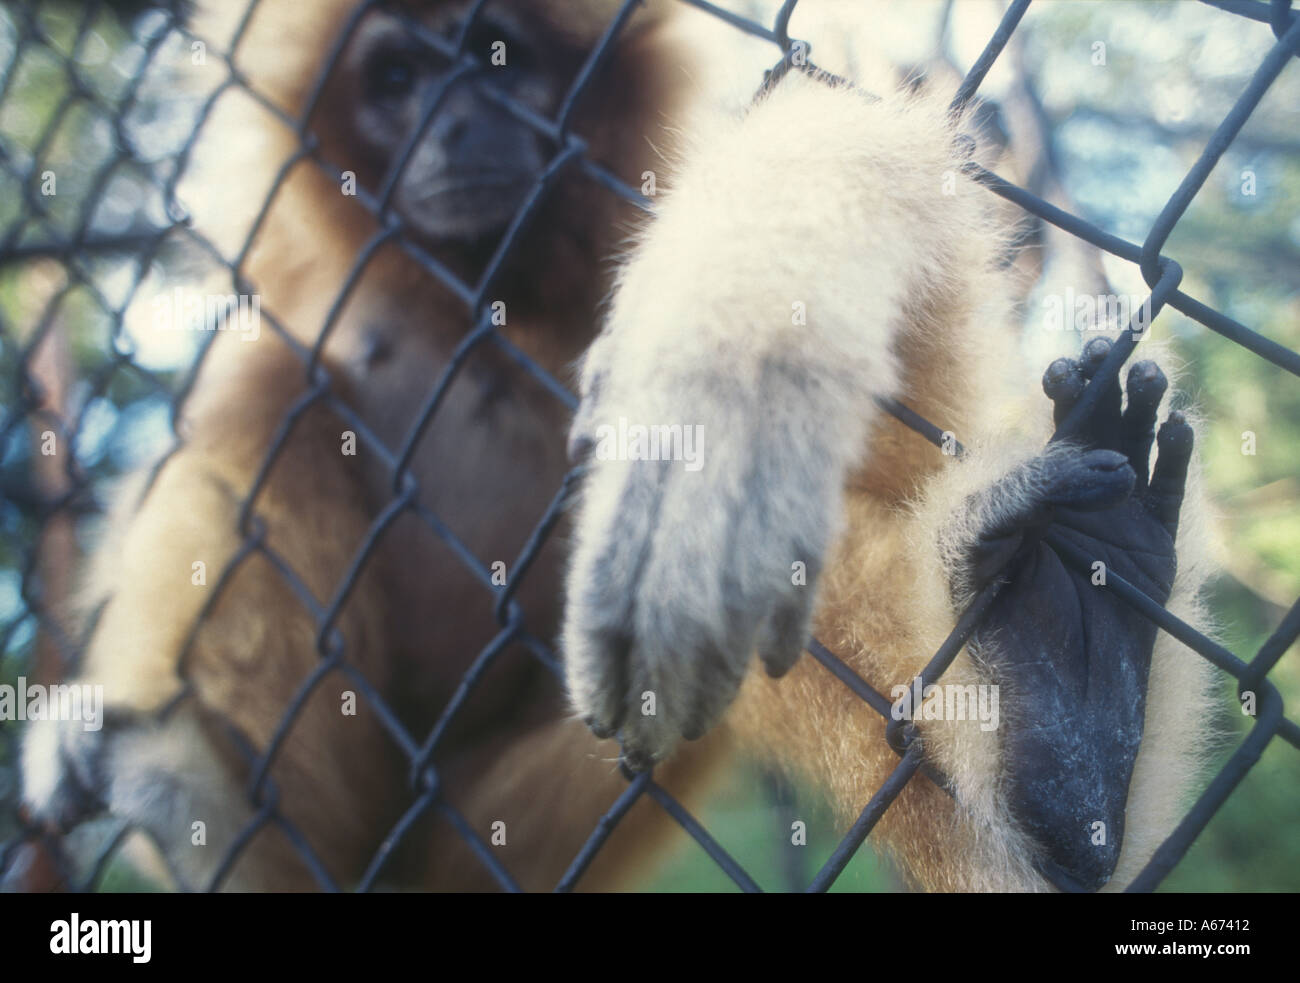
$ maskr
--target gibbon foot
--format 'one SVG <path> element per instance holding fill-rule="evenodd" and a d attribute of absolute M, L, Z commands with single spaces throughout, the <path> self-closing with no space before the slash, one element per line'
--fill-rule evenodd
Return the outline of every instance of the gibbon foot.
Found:
<path fill-rule="evenodd" d="M 1170 413 L 1157 438 L 1158 457 L 1148 482 L 1148 464 L 1158 407 L 1168 382 L 1154 362 L 1134 363 L 1127 376 L 1128 405 L 1122 413 L 1119 382 L 1110 385 L 1073 444 L 1056 444 L 999 483 L 972 504 L 989 517 L 968 559 L 967 586 L 977 589 L 1001 575 L 1006 581 L 973 641 L 1002 689 L 1002 706 L 1011 706 L 1004 743 L 1010 809 L 1053 863 L 1086 889 L 1097 889 L 1110 878 L 1120 854 L 1129 784 L 1142 735 L 1149 671 L 1157 627 L 1103 587 L 1108 576 L 1118 575 L 1161 604 L 1169 600 L 1176 569 L 1174 541 L 1193 439 L 1191 428 L 1178 412 Z M 1048 368 L 1043 383 L 1060 425 L 1111 348 L 1108 339 L 1094 339 L 1077 360 L 1059 359 Z M 1045 540 L 1050 534 L 1092 560 L 1091 573 L 1070 568 Z"/>

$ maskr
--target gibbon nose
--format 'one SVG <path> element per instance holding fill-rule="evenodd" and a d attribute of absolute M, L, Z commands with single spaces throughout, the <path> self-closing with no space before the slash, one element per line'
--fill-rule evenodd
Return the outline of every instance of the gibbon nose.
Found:
<path fill-rule="evenodd" d="M 467 176 L 477 174 L 485 176 L 498 175 L 502 172 L 524 174 L 536 171 L 539 157 L 535 147 L 536 141 L 530 131 L 484 97 L 462 93 L 450 101 L 436 117 L 431 129 L 431 134 L 454 172 Z"/>

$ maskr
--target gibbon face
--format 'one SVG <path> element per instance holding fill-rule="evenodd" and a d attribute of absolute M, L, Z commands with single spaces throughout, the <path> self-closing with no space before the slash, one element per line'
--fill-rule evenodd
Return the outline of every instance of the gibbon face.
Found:
<path fill-rule="evenodd" d="M 319 121 L 322 129 L 342 129 L 338 136 L 357 150 L 367 167 L 359 177 L 367 189 L 378 192 L 396 164 L 401 168 L 391 196 L 397 211 L 431 243 L 474 243 L 505 228 L 545 163 L 546 151 L 538 134 L 506 111 L 492 95 L 508 95 L 540 113 L 549 112 L 560 94 L 554 76 L 538 71 L 526 56 L 523 44 L 514 44 L 510 27 L 493 17 L 480 18 L 465 41 L 465 49 L 489 65 L 494 58 L 505 63 L 478 69 L 456 69 L 455 62 L 414 33 L 403 18 L 372 12 L 358 28 L 330 82 L 336 89 L 328 104 L 345 107 L 342 121 Z"/>
<path fill-rule="evenodd" d="M 470 245 L 502 231 L 539 175 L 550 153 L 544 138 L 505 109 L 504 96 L 542 116 L 553 114 L 582 53 L 566 44 L 553 44 L 543 51 L 520 40 L 524 27 L 500 5 L 488 6 L 463 39 L 461 59 L 455 59 L 462 4 L 443 4 L 421 20 L 428 34 L 416 31 L 412 18 L 374 11 L 359 24 L 331 76 L 324 105 L 340 115 L 317 113 L 313 125 L 324 136 L 326 155 L 346 160 L 358 157 L 360 184 L 380 194 L 396 165 L 400 170 L 390 196 L 394 207 L 432 245 Z"/>

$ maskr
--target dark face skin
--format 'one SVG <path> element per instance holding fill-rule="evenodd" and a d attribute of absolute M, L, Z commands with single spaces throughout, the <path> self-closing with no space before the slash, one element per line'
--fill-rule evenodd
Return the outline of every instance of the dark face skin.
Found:
<path fill-rule="evenodd" d="M 377 194 L 436 99 L 437 106 L 405 160 L 391 198 L 393 207 L 429 245 L 472 246 L 500 233 L 516 212 L 553 151 L 546 139 L 512 115 L 498 100 L 507 96 L 542 116 L 552 115 L 576 66 L 575 53 L 528 43 L 529 31 L 490 4 L 475 22 L 464 49 L 479 62 L 447 89 L 444 85 L 455 67 L 446 55 L 430 45 L 403 18 L 374 12 L 360 23 L 330 79 L 335 92 L 323 104 L 344 108 L 344 119 L 318 119 L 318 124 L 337 138 L 338 164 L 354 167 L 362 184 Z M 463 11 L 456 5 L 428 30 L 454 39 Z"/>

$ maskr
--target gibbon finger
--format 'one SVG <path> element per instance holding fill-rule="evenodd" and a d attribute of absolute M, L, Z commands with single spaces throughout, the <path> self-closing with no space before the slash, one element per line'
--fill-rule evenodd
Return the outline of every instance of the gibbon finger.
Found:
<path fill-rule="evenodd" d="M 1112 344 L 1110 338 L 1098 337 L 1090 340 L 1083 346 L 1079 361 L 1079 367 L 1086 380 L 1091 381 L 1111 350 Z"/>
<path fill-rule="evenodd" d="M 790 670 L 800 657 L 810 636 L 814 591 L 811 583 L 801 588 L 796 588 L 797 593 L 792 597 L 782 600 L 764 620 L 759 629 L 757 651 L 768 675 L 773 678 L 780 678 Z"/>
<path fill-rule="evenodd" d="M 577 708 L 597 736 L 611 737 L 622 724 L 629 652 L 633 643 L 630 632 L 637 595 L 637 583 L 649 551 L 664 475 L 660 468 L 648 473 L 643 467 L 626 471 L 626 479 L 606 517 L 602 534 L 596 543 L 580 551 L 569 578 L 570 612 L 563 635 L 569 688 Z M 593 476 L 598 488 L 588 491 L 589 497 L 604 499 L 608 494 L 606 482 L 614 475 L 607 471 Z"/>
<path fill-rule="evenodd" d="M 1176 536 L 1188 469 L 1194 442 L 1193 430 L 1180 412 L 1175 411 L 1170 413 L 1157 436 L 1158 454 L 1147 498 L 1150 510 L 1165 526 L 1171 536 Z"/>
<path fill-rule="evenodd" d="M 1080 359 L 1081 369 L 1090 385 L 1101 385 L 1103 389 L 1090 417 L 1084 422 L 1079 435 L 1091 446 L 1119 451 L 1121 443 L 1121 412 L 1122 396 L 1118 375 L 1103 378 L 1097 375 L 1098 369 L 1111 351 L 1112 343 L 1108 338 L 1094 338 L 1085 345 Z"/>
<path fill-rule="evenodd" d="M 1149 476 L 1149 456 L 1154 437 L 1158 408 L 1168 385 L 1165 375 L 1153 361 L 1145 360 L 1133 365 L 1129 371 L 1126 384 L 1127 402 L 1122 425 L 1122 451 L 1128 458 L 1136 476 L 1136 489 L 1143 490 L 1147 487 Z"/>
<path fill-rule="evenodd" d="M 695 685 L 691 708 L 678 730 L 684 740 L 698 740 L 717 721 L 736 696 L 744 676 L 744 668 L 738 668 L 726 652 L 714 648 L 697 656 Z M 742 648 L 747 652 L 753 645 L 747 645 Z"/>
<path fill-rule="evenodd" d="M 669 669 L 658 662 L 659 656 L 648 654 L 643 641 L 636 645 L 629 659 L 629 684 L 625 692 L 620 692 L 628 709 L 619 730 L 622 760 L 630 771 L 642 772 L 665 759 L 674 746 L 686 714 L 681 711 L 688 698 L 682 690 L 683 671 Z"/>
<path fill-rule="evenodd" d="M 1044 392 L 1053 402 L 1053 417 L 1054 425 L 1059 427 L 1082 394 L 1087 384 L 1082 372 L 1074 360 L 1067 358 L 1059 358 L 1049 365 L 1043 377 L 1042 384 Z"/>
<path fill-rule="evenodd" d="M 621 697 L 626 685 L 626 666 L 631 644 L 629 636 L 621 632 L 603 632 L 591 637 L 586 672 L 590 680 L 590 699 L 597 704 L 582 718 L 598 739 L 608 739 L 617 733 L 624 719 L 625 705 Z"/>

